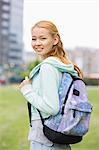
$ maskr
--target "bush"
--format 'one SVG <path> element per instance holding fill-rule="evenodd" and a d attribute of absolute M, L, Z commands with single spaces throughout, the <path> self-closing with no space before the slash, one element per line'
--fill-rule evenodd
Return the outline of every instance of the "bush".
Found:
<path fill-rule="evenodd" d="M 19 75 L 21 78 L 25 78 L 25 76 L 29 76 L 29 74 L 33 68 L 39 64 L 41 62 L 38 60 L 36 60 L 32 62 L 27 65 L 27 69 L 20 72 Z"/>
<path fill-rule="evenodd" d="M 95 86 L 99 85 L 99 79 L 86 78 L 84 78 L 84 80 L 87 86 L 88 85 L 95 85 Z"/>
<path fill-rule="evenodd" d="M 37 60 L 34 61 L 28 64 L 28 70 L 30 71 L 41 62 L 37 59 Z"/>

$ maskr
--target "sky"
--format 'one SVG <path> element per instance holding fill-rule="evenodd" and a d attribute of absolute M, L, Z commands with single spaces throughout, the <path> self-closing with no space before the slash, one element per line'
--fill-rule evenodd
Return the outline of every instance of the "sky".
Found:
<path fill-rule="evenodd" d="M 57 27 L 61 37 L 64 47 L 64 48 L 68 48 L 72 49 L 76 47 L 76 46 L 80 46 L 94 48 L 98 48 L 99 50 L 99 0 L 24 0 L 24 13 L 23 22 L 24 30 L 23 34 L 24 46 L 26 51 L 32 51 L 31 42 L 31 27 L 37 22 L 41 20 L 48 20 L 53 22 Z"/>

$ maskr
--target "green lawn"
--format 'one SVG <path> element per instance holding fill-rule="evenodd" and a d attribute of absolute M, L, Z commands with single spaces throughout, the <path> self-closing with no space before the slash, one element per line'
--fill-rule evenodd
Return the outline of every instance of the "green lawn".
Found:
<path fill-rule="evenodd" d="M 18 87 L 16 86 L 2 86 L 4 87 L 0 87 L 0 150 L 29 150 L 29 143 L 27 139 L 29 123 L 27 109 L 26 102 L 23 97 L 18 90 Z M 91 118 L 90 128 L 88 134 L 84 137 L 82 142 L 78 144 L 72 145 L 72 150 L 98 150 L 99 148 L 99 99 L 99 88 L 88 88 L 88 92 L 89 98 L 93 105 L 93 110 Z"/>
<path fill-rule="evenodd" d="M 29 143 L 27 142 L 28 124 L 28 115 L 27 111 L 26 102 L 25 102 L 23 97 L 18 90 L 18 87 L 16 86 L 8 86 L 0 88 L 0 150 L 28 150 Z"/>
<path fill-rule="evenodd" d="M 72 150 L 99 150 L 99 86 L 98 88 L 94 88 L 90 87 L 92 88 L 88 88 L 88 96 L 90 101 L 93 105 L 93 110 L 91 118 L 90 126 L 89 131 L 85 136 L 86 137 L 84 137 L 82 142 L 78 144 L 76 144 L 72 146 Z"/>

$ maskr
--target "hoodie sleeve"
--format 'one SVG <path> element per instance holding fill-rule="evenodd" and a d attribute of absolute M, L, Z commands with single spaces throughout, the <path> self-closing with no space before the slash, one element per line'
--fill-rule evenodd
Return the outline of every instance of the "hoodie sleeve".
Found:
<path fill-rule="evenodd" d="M 40 90 L 38 95 L 36 92 L 34 92 L 31 85 L 25 85 L 21 90 L 21 91 L 28 102 L 29 102 L 35 107 L 41 111 L 45 113 L 47 113 L 51 115 L 54 115 L 58 113 L 59 109 L 59 97 L 58 93 L 59 83 L 59 73 L 58 69 L 57 69 L 51 65 L 49 64 L 42 64 L 39 72 L 40 80 L 40 86 L 39 88 Z"/>

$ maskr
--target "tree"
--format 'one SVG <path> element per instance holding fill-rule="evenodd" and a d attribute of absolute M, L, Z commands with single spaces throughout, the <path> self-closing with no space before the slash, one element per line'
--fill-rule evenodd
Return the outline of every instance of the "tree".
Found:
<path fill-rule="evenodd" d="M 25 70 L 22 70 L 19 74 L 20 77 L 25 78 L 25 76 L 29 76 L 29 74 L 34 67 L 38 65 L 41 61 L 37 59 L 37 60 L 34 61 L 28 64 Z"/>

